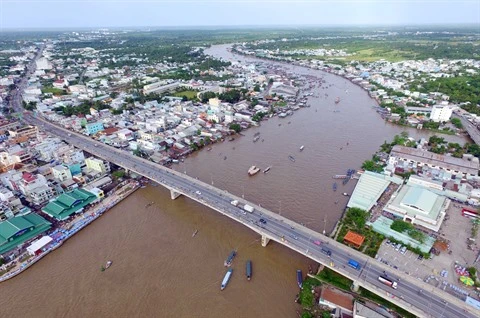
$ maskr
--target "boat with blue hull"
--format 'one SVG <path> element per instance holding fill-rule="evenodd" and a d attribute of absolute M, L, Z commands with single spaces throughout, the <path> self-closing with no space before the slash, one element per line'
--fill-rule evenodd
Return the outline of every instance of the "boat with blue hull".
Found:
<path fill-rule="evenodd" d="M 332 187 L 334 192 L 335 191 L 337 190 L 337 184 L 335 183 L 334 182 Z"/>
<path fill-rule="evenodd" d="M 303 282 L 303 275 L 301 270 L 297 270 L 297 283 L 300 289 L 302 288 Z"/>
<path fill-rule="evenodd" d="M 246 276 L 248 281 L 250 281 L 252 276 L 252 263 L 249 259 L 246 263 Z"/>
<path fill-rule="evenodd" d="M 224 262 L 224 266 L 228 267 L 231 266 L 232 263 L 235 256 L 236 256 L 236 252 L 234 249 L 229 255 L 225 261 Z"/>
<path fill-rule="evenodd" d="M 226 287 L 227 286 L 232 274 L 233 274 L 233 269 L 230 268 L 225 275 L 221 285 L 221 290 L 223 291 Z"/>

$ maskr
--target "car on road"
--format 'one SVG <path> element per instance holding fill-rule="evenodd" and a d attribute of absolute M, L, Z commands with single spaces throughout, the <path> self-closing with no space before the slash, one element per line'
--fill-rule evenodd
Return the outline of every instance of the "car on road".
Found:
<path fill-rule="evenodd" d="M 325 254 L 329 257 L 331 257 L 332 252 L 328 249 L 327 248 L 323 248 L 322 247 L 321 252 Z"/>
<path fill-rule="evenodd" d="M 298 240 L 298 236 L 297 236 L 293 234 L 292 233 L 291 237 L 296 240 Z"/>
<path fill-rule="evenodd" d="M 258 220 L 263 224 L 266 224 L 267 223 L 265 219 L 262 218 Z"/>
<path fill-rule="evenodd" d="M 315 243 L 313 244 L 320 246 L 321 244 L 322 243 L 318 240 L 316 240 L 312 242 Z"/>
<path fill-rule="evenodd" d="M 201 195 L 201 192 L 197 190 L 195 193 L 198 195 Z"/>

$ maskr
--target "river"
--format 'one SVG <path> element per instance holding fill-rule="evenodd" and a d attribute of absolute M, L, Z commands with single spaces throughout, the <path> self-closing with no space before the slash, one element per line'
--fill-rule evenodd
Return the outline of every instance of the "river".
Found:
<path fill-rule="evenodd" d="M 1 284 L 2 296 L 0 302 L 2 317 L 281 317 L 296 317 L 299 307 L 293 302 L 297 291 L 295 270 L 301 268 L 306 272 L 311 261 L 278 244 L 271 243 L 265 248 L 261 248 L 258 235 L 214 211 L 183 197 L 172 201 L 168 191 L 158 185 L 139 190 L 45 258 L 17 277 Z M 341 215 L 347 200 L 341 193 L 353 191 L 354 181 L 332 192 L 332 175 L 345 173 L 348 168 L 358 168 L 385 140 L 389 141 L 405 129 L 384 122 L 372 108 L 375 103 L 364 90 L 338 76 L 297 66 L 285 65 L 289 72 L 323 77 L 328 85 L 327 89 L 318 88 L 313 92 L 323 98 L 310 98 L 311 107 L 302 109 L 284 119 L 275 117 L 257 127 L 244 131 L 245 137 L 213 145 L 211 151 L 201 150 L 173 168 L 250 200 L 318 231 L 330 231 Z M 225 272 L 223 261 L 233 248 L 239 249 L 233 265 L 234 274 L 226 290 L 220 292 L 220 283 Z M 207 54 L 237 61 L 256 61 L 228 53 L 224 44 L 207 49 Z M 253 164 L 262 168 L 272 166 L 270 173 L 247 177 L 247 170 Z M 248 258 L 253 261 L 253 278 L 249 283 L 245 277 L 245 262 Z M 428 137 L 430 133 L 408 129 L 409 134 L 414 138 Z M 108 258 L 113 264 L 105 273 L 99 270 Z M 446 136 L 450 141 L 465 142 L 464 137 Z M 260 140 L 253 144 L 253 135 L 260 131 Z M 341 96 L 340 105 L 334 106 L 334 98 Z M 289 155 L 295 156 L 295 162 L 288 160 Z M 199 233 L 192 239 L 192 234 L 197 228 Z M 305 145 L 304 152 L 299 151 L 300 145 Z M 335 106 L 340 112 L 333 112 Z"/>

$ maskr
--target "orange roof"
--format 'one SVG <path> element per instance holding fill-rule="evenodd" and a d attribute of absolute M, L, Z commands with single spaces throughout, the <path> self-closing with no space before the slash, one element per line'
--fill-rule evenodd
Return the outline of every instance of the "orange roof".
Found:
<path fill-rule="evenodd" d="M 353 311 L 353 296 L 335 289 L 326 287 L 328 288 L 323 288 L 321 293 L 320 298 L 323 299 L 340 307 Z"/>
<path fill-rule="evenodd" d="M 344 237 L 344 241 L 346 241 L 355 244 L 353 245 L 361 246 L 363 243 L 365 239 L 365 237 L 359 234 L 352 231 L 348 231 L 346 235 Z"/>

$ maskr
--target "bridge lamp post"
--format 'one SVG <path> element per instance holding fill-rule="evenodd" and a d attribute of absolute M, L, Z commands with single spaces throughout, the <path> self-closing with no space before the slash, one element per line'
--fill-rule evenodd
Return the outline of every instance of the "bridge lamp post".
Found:
<path fill-rule="evenodd" d="M 279 200 L 279 215 L 281 215 L 282 209 L 281 211 L 282 206 L 282 202 L 283 201 Z"/>
<path fill-rule="evenodd" d="M 212 174 L 210 174 L 211 180 L 211 184 L 214 185 Z"/>

